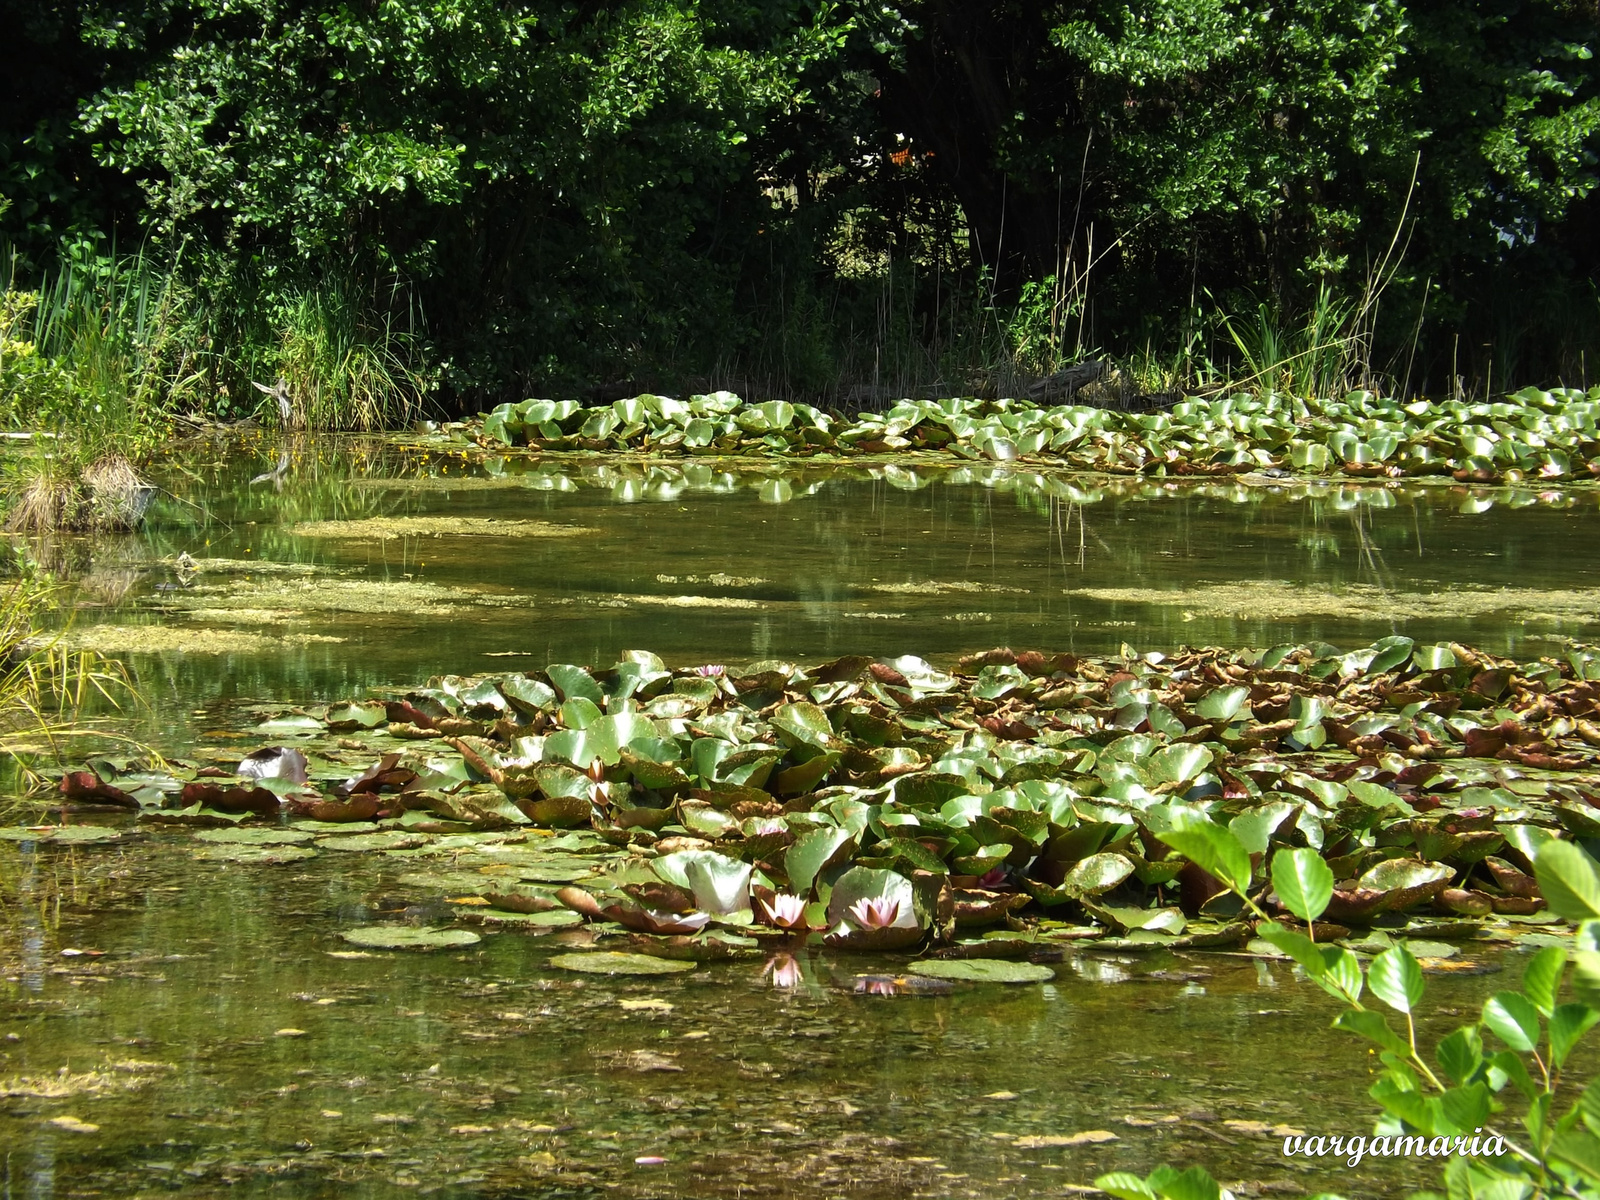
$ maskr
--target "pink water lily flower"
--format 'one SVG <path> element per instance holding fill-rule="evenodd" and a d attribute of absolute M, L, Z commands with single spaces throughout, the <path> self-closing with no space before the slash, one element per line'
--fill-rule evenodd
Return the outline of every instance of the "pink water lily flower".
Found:
<path fill-rule="evenodd" d="M 758 902 L 769 924 L 782 929 L 794 929 L 804 924 L 805 901 L 800 897 L 788 894 L 777 894 L 769 901 L 764 898 L 758 898 Z"/>
<path fill-rule="evenodd" d="M 726 669 L 723 665 L 717 664 L 709 664 L 700 666 L 694 668 L 694 673 L 702 677 L 719 677 L 725 674 Z"/>
<path fill-rule="evenodd" d="M 898 918 L 900 909 L 899 901 L 879 898 L 863 898 L 850 907 L 849 914 L 853 922 L 864 931 L 894 926 Z"/>
<path fill-rule="evenodd" d="M 791 989 L 800 985 L 803 979 L 800 963 L 792 954 L 779 954 L 771 957 L 764 966 L 762 974 L 763 979 L 770 978 L 773 987 L 781 989 Z"/>

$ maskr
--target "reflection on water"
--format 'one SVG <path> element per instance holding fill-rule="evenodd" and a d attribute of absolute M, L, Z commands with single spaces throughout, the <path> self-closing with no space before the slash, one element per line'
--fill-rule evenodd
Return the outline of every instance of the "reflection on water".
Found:
<path fill-rule="evenodd" d="M 1107 1170 L 1203 1162 L 1221 1177 L 1279 1189 L 1392 1195 L 1429 1177 L 1428 1167 L 1370 1160 L 1356 1173 L 1313 1159 L 1289 1165 L 1262 1126 L 1363 1133 L 1370 1120 L 1360 1043 L 1328 1030 L 1332 1001 L 1293 982 L 1287 966 L 1220 956 L 1085 954 L 1061 964 L 1054 984 L 969 987 L 932 995 L 858 986 L 860 976 L 892 977 L 894 959 L 811 953 L 782 981 L 755 959 L 645 981 L 574 976 L 544 966 L 560 939 L 491 932 L 467 953 L 376 955 L 352 951 L 334 932 L 404 900 L 403 861 L 225 868 L 191 859 L 187 834 L 158 832 L 122 846 L 68 851 L 0 846 L 0 874 L 37 872 L 33 857 L 70 854 L 80 873 L 107 881 L 90 902 L 70 903 L 47 939 L 42 987 L 8 947 L 0 966 L 0 1186 L 8 1196 L 256 1193 L 385 1195 L 412 1187 L 454 1196 L 1050 1196 Z M 1492 977 L 1429 982 L 1441 1005 L 1475 1005 Z M 1099 1129 L 1117 1138 L 1067 1148 L 1047 1140 Z M 1293 1086 L 1278 1074 L 1284 1045 L 1296 1046 Z"/>
<path fill-rule="evenodd" d="M 736 468 L 723 460 L 651 463 L 468 459 L 362 441 L 294 442 L 283 474 L 277 442 L 168 463 L 160 482 L 170 491 L 139 538 L 74 547 L 89 607 L 76 617 L 82 637 L 111 650 L 156 647 L 167 652 L 135 660 L 144 678 L 182 709 L 242 697 L 285 702 L 352 694 L 365 686 L 410 683 L 428 675 L 559 661 L 610 663 L 623 648 L 650 647 L 672 661 L 915 653 L 935 660 L 996 644 L 1091 652 L 1188 644 L 1269 645 L 1298 640 L 1360 645 L 1399 629 L 1420 639 L 1469 639 L 1499 651 L 1527 652 L 1543 637 L 1592 633 L 1599 583 L 1587 540 L 1596 493 L 1212 480 L 1204 483 L 1037 474 L 988 466 L 914 470 L 888 465 Z M 529 536 L 541 523 L 583 531 L 572 537 Z M 201 562 L 199 574 L 173 567 L 180 553 Z"/>

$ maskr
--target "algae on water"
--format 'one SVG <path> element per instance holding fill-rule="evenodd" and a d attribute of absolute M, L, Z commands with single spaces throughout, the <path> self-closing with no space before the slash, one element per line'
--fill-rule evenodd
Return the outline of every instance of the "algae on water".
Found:
<path fill-rule="evenodd" d="M 94 625 L 71 629 L 62 639 L 73 647 L 105 653 L 134 652 L 162 653 L 167 652 L 219 654 L 236 653 L 259 653 L 272 649 L 319 644 L 336 644 L 345 641 L 342 637 L 313 634 L 293 634 L 273 636 L 250 632 L 152 625 Z"/>
<path fill-rule="evenodd" d="M 1339 588 L 1261 580 L 1197 585 L 1183 590 L 1164 591 L 1139 588 L 1068 588 L 1063 594 L 1111 603 L 1156 605 L 1183 609 L 1186 618 L 1200 617 L 1245 620 L 1289 620 L 1311 616 L 1340 617 L 1357 620 L 1467 619 L 1503 612 L 1516 613 L 1522 620 L 1595 622 L 1600 616 L 1600 589 L 1562 589 L 1450 587 L 1428 592 L 1389 591 L 1370 584 L 1351 584 Z"/>
<path fill-rule="evenodd" d="M 579 526 L 563 525 L 538 520 L 427 516 L 373 517 L 352 520 L 331 520 L 300 522 L 290 527 L 290 533 L 305 537 L 362 540 L 389 540 L 405 537 L 477 536 L 531 538 L 556 538 L 594 534 L 595 530 Z"/>

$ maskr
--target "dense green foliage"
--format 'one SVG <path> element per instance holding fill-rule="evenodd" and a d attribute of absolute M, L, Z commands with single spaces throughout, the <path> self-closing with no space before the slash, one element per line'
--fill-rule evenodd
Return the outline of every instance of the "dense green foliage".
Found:
<path fill-rule="evenodd" d="M 1095 345 L 1132 361 L 1147 385 L 1253 364 L 1315 313 L 1313 342 L 1339 345 L 1340 383 L 1386 373 L 1404 390 L 1502 382 L 1586 383 L 1597 323 L 1594 181 L 1599 112 L 1593 7 L 1571 0 L 1430 0 L 1034 4 L 909 0 L 879 5 L 798 0 L 638 0 L 616 5 L 468 0 L 347 6 L 292 0 L 185 0 L 140 8 L 5 0 L 0 15 L 22 43 L 0 107 L 0 193 L 14 203 L 3 222 L 29 273 L 145 242 L 192 288 L 196 361 L 234 409 L 255 405 L 246 381 L 286 370 L 288 331 L 308 306 L 351 308 L 355 341 L 380 345 L 400 390 L 474 403 L 602 385 L 676 387 L 716 378 L 799 396 L 835 398 L 857 381 L 891 387 L 1049 369 Z M 1244 337 L 1220 313 L 1265 310 Z"/>

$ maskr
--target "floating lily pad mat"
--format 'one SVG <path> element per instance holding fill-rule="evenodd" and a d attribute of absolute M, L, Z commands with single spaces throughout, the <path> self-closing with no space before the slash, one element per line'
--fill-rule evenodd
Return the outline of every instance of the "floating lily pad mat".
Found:
<path fill-rule="evenodd" d="M 340 936 L 352 944 L 368 948 L 385 949 L 410 949 L 425 950 L 462 947 L 476 944 L 482 940 L 476 932 L 457 928 L 422 928 L 394 925 L 373 925 L 342 931 Z"/>
<path fill-rule="evenodd" d="M 331 822 L 308 819 L 294 821 L 290 826 L 292 830 L 316 833 L 360 834 L 378 832 L 381 826 L 373 822 Z"/>
<path fill-rule="evenodd" d="M 1055 971 L 1048 966 L 1007 960 L 974 958 L 950 960 L 932 960 L 913 963 L 908 970 L 913 974 L 947 980 L 1011 984 L 1027 984 L 1055 980 Z"/>
<path fill-rule="evenodd" d="M 312 833 L 295 830 L 252 828 L 237 828 L 233 829 L 204 829 L 195 833 L 195 838 L 200 841 L 236 845 L 259 846 L 277 845 L 286 846 L 299 846 L 312 840 Z"/>
<path fill-rule="evenodd" d="M 273 846 L 226 845 L 203 846 L 195 851 L 195 857 L 201 860 L 259 864 L 273 864 L 304 860 L 317 857 L 317 851 L 308 847 L 288 845 Z"/>
<path fill-rule="evenodd" d="M 410 516 L 406 517 L 375 517 L 353 520 L 334 520 L 303 522 L 293 526 L 291 532 L 303 537 L 370 539 L 388 540 L 401 537 L 480 536 L 553 538 L 593 534 L 591 529 L 536 520 L 501 520 L 485 518 Z"/>
<path fill-rule="evenodd" d="M 663 975 L 689 972 L 696 969 L 696 963 L 658 958 L 649 955 L 620 952 L 594 952 L 558 955 L 548 960 L 548 965 L 559 969 L 594 974 L 617 975 Z"/>

